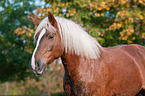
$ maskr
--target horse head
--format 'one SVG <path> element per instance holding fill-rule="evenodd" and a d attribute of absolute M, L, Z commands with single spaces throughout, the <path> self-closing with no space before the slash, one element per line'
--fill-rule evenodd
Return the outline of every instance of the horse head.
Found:
<path fill-rule="evenodd" d="M 58 25 L 55 18 L 54 17 L 52 13 L 48 12 L 48 17 L 47 17 L 40 22 L 40 21 L 35 18 L 31 17 L 30 17 L 35 25 L 39 25 L 38 26 L 35 33 L 34 38 L 37 41 L 35 49 L 32 56 L 31 63 L 32 68 L 34 72 L 34 73 L 38 74 L 42 74 L 46 68 L 48 64 L 52 63 L 53 61 L 61 56 L 62 56 L 62 55 L 64 51 L 64 47 L 61 41 L 61 37 L 60 37 Z"/>

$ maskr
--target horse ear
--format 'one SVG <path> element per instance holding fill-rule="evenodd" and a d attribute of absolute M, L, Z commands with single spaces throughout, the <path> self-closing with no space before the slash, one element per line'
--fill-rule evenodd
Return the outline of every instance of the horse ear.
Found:
<path fill-rule="evenodd" d="M 48 19 L 52 26 L 56 28 L 57 28 L 57 23 L 54 16 L 51 12 L 48 12 Z"/>
<path fill-rule="evenodd" d="M 28 16 L 29 20 L 30 18 L 34 24 L 38 26 L 41 21 L 41 20 L 38 19 L 31 16 Z"/>

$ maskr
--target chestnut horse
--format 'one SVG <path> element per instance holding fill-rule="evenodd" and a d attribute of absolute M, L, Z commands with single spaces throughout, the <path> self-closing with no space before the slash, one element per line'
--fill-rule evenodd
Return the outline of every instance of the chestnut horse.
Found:
<path fill-rule="evenodd" d="M 103 47 L 91 36 L 82 28 L 77 24 L 70 20 L 60 17 L 54 17 L 52 13 L 49 12 L 47 17 L 41 21 L 36 19 L 37 18 L 30 17 L 34 23 L 34 24 L 38 25 L 34 37 L 35 40 L 37 40 L 36 47 L 33 53 L 31 61 L 31 65 L 33 70 L 36 74 L 42 74 L 47 66 L 51 63 L 56 59 L 60 57 L 62 61 L 65 72 L 64 77 L 64 85 L 63 83 L 65 93 L 70 96 L 127 96 L 144 95 L 145 81 L 145 47 L 135 44 L 118 46 L 106 48 Z"/>

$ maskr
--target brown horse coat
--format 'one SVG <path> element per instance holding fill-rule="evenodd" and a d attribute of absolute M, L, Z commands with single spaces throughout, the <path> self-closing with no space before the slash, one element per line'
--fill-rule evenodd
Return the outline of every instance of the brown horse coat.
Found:
<path fill-rule="evenodd" d="M 38 39 L 37 44 L 32 56 L 31 65 L 34 72 L 38 74 L 42 74 L 45 69 L 45 67 L 57 58 L 61 57 L 63 64 L 65 72 L 64 79 L 64 89 L 67 95 L 70 96 L 115 96 L 133 96 L 137 94 L 142 89 L 144 89 L 145 82 L 145 47 L 136 44 L 119 46 L 106 48 L 101 47 L 93 38 L 86 33 L 76 24 L 71 21 L 65 19 L 59 18 L 55 19 L 52 13 L 47 13 L 49 14 L 48 18 L 45 18 L 42 23 L 40 23 L 36 31 L 35 35 Z M 82 32 L 75 32 L 72 26 Z M 139 94 L 145 95 L 145 92 L 142 90 Z M 35 24 L 38 24 L 38 22 L 34 22 L 36 20 L 31 18 Z M 62 21 L 63 22 L 62 26 L 58 26 Z M 63 25 L 68 29 L 64 30 Z M 69 31 L 75 33 L 66 33 Z M 98 47 L 97 51 L 93 49 Z M 81 40 L 84 42 L 81 45 Z M 92 58 L 97 56 L 97 59 Z M 87 40 L 83 41 L 85 37 Z M 66 42 L 62 42 L 63 39 Z M 91 44 L 93 46 L 87 46 Z M 78 46 L 82 46 L 79 49 Z M 91 58 L 87 58 L 88 55 Z M 36 35 L 40 34 L 39 37 Z M 82 34 L 80 36 L 77 34 Z M 61 22 L 57 22 L 60 20 Z M 75 40 L 78 39 L 79 41 Z M 92 53 L 95 52 L 95 54 Z"/>
<path fill-rule="evenodd" d="M 67 53 L 63 54 L 62 59 L 63 64 L 65 69 L 64 86 L 65 92 L 69 95 L 75 95 L 82 96 L 86 95 L 91 96 L 110 96 L 114 95 L 125 96 L 133 96 L 137 94 L 140 91 L 144 84 L 145 70 L 145 47 L 138 45 L 124 45 L 124 46 L 105 48 L 104 47 L 104 51 L 101 52 L 101 57 L 97 60 L 84 59 L 84 58 Z"/>

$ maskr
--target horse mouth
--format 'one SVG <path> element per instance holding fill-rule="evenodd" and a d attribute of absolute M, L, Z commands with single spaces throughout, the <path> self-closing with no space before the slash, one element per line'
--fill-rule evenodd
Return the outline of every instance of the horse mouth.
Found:
<path fill-rule="evenodd" d="M 39 64 L 35 64 L 37 65 L 35 68 L 36 69 L 32 71 L 37 75 L 40 75 L 44 73 L 46 68 L 46 64 L 44 64 L 41 66 L 39 66 Z"/>

